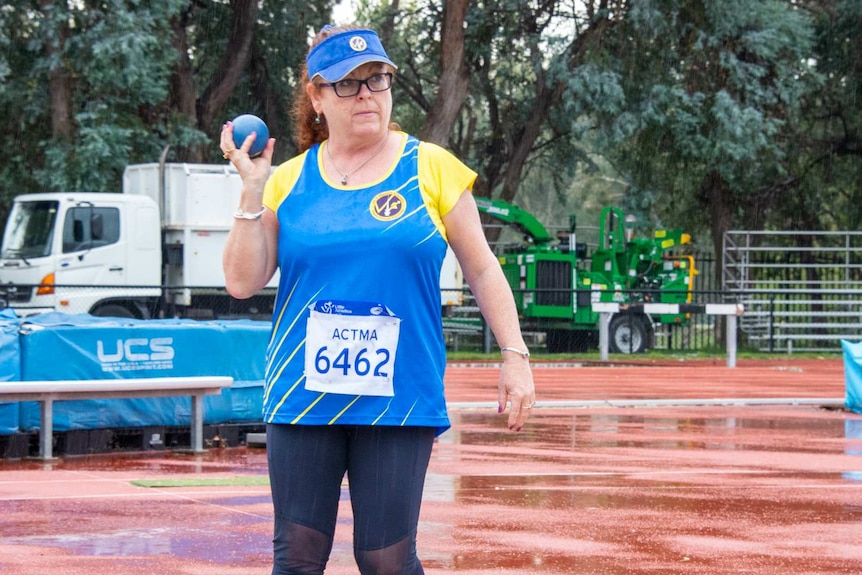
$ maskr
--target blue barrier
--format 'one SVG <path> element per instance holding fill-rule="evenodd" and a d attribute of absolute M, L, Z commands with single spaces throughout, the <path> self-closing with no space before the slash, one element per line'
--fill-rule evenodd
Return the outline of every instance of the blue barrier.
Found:
<path fill-rule="evenodd" d="M 862 413 L 862 341 L 856 343 L 845 340 L 841 341 L 843 351 L 845 371 L 845 383 L 846 387 L 845 402 L 845 407 L 850 410 L 856 413 Z"/>
<path fill-rule="evenodd" d="M 18 334 L 19 320 L 12 309 L 2 309 L 0 313 L 0 386 L 3 382 L 20 380 L 20 350 Z M 19 407 L 17 403 L 6 403 L 0 402 L 0 435 L 16 433 L 19 427 Z"/>
<path fill-rule="evenodd" d="M 185 320 L 137 320 L 50 313 L 10 321 L 9 331 L 0 333 L 8 339 L 0 348 L 0 387 L 3 379 L 12 380 L 17 366 L 19 379 L 26 381 L 43 381 L 205 376 L 230 376 L 235 384 L 218 395 L 205 396 L 203 406 L 205 424 L 261 421 L 265 353 L 270 333 L 270 322 L 246 320 L 203 321 Z M 191 417 L 190 397 L 147 397 L 141 398 L 69 400 L 55 403 L 53 417 L 55 431 L 152 426 L 187 426 Z M 16 404 L 0 404 L 0 434 L 33 431 L 40 427 L 38 402 L 27 401 Z"/>

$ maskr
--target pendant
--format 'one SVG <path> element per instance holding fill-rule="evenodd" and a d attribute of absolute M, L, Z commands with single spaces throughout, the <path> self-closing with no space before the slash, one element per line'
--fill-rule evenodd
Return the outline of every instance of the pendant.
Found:
<path fill-rule="evenodd" d="M 344 185 L 348 184 L 347 183 L 347 177 L 348 176 L 344 175 L 341 180 L 341 184 Z"/>

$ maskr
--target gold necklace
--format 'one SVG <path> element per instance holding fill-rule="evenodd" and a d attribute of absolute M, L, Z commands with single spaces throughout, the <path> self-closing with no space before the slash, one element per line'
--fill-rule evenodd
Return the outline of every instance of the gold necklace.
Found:
<path fill-rule="evenodd" d="M 387 131 L 386 135 L 383 139 L 381 145 L 377 148 L 373 154 L 352 170 L 346 173 L 339 169 L 330 151 L 330 147 L 328 141 L 326 144 L 326 151 L 332 165 L 338 173 L 342 176 L 341 181 L 341 185 L 347 185 L 348 177 L 363 167 L 379 154 L 385 146 L 388 140 L 389 132 Z"/>

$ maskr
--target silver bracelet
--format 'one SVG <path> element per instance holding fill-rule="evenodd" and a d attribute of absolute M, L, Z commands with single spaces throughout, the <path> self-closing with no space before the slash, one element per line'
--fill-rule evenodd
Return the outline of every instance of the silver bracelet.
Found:
<path fill-rule="evenodd" d="M 526 351 L 511 347 L 501 347 L 501 352 L 505 352 L 507 351 L 519 354 L 525 359 L 529 359 L 530 353 L 527 349 Z"/>
<path fill-rule="evenodd" d="M 239 208 L 234 212 L 233 217 L 237 219 L 254 220 L 259 220 L 265 212 L 266 208 L 264 207 L 261 211 L 254 213 L 248 213 Z"/>

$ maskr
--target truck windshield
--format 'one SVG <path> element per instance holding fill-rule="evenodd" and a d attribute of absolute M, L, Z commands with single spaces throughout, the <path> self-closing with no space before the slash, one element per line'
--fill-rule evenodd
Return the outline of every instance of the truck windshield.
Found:
<path fill-rule="evenodd" d="M 5 230 L 2 245 L 2 259 L 45 257 L 50 254 L 53 235 L 58 208 L 58 201 L 31 201 L 27 202 L 15 202 L 10 213 Z"/>

